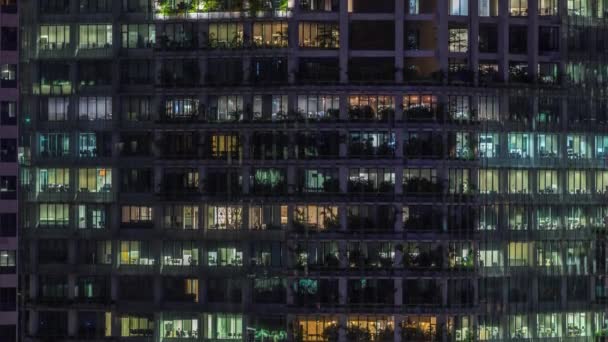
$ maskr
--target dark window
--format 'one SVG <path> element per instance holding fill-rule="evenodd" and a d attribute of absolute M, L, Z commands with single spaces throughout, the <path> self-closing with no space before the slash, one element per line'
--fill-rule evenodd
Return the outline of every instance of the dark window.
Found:
<path fill-rule="evenodd" d="M 559 52 L 559 39 L 560 41 L 559 32 L 559 27 L 539 27 L 539 53 L 554 52 Z"/>
<path fill-rule="evenodd" d="M 509 52 L 516 54 L 523 54 L 527 52 L 527 41 L 528 27 L 524 26 L 514 26 L 509 28 Z"/>
<path fill-rule="evenodd" d="M 41 264 L 57 264 L 66 263 L 68 258 L 67 255 L 67 244 L 66 240 L 52 239 L 39 241 L 38 248 L 38 262 Z"/>
<path fill-rule="evenodd" d="M 17 143 L 16 139 L 0 139 L 0 162 L 16 162 L 17 152 Z"/>
<path fill-rule="evenodd" d="M 122 0 L 123 7 L 123 11 L 126 12 L 130 13 L 137 12 L 147 12 L 151 11 L 151 0 Z"/>
<path fill-rule="evenodd" d="M 106 86 L 111 85 L 112 77 L 113 73 L 112 70 L 111 63 L 107 62 L 97 61 L 92 61 L 90 62 L 83 62 L 79 64 L 78 73 L 81 86 Z"/>
<path fill-rule="evenodd" d="M 128 301 L 137 300 L 148 301 L 154 299 L 154 294 L 153 287 L 148 285 L 153 283 L 153 279 L 148 276 L 124 276 L 119 278 L 120 298 Z"/>
<path fill-rule="evenodd" d="M 1 27 L 1 33 L 0 48 L 5 51 L 13 51 L 17 49 L 17 32 L 18 32 L 16 27 Z"/>
<path fill-rule="evenodd" d="M 8 288 L 0 288 L 0 311 L 15 311 L 16 309 L 16 288 L 12 288 L 6 287 Z"/>
<path fill-rule="evenodd" d="M 287 81 L 287 62 L 285 58 L 256 58 L 252 60 L 251 69 L 251 81 L 255 83 L 281 83 Z"/>
<path fill-rule="evenodd" d="M 16 199 L 17 195 L 16 190 L 17 176 L 0 176 L 0 200 L 12 200 Z"/>
<path fill-rule="evenodd" d="M 100 13 L 107 12 L 111 11 L 112 4 L 112 0 L 80 0 L 80 13 Z"/>
<path fill-rule="evenodd" d="M 4 213 L 0 215 L 0 237 L 16 237 L 17 219 L 17 215 L 14 213 Z"/>
<path fill-rule="evenodd" d="M 1 0 L 0 3 L 0 10 L 4 13 L 17 13 L 17 8 L 18 8 L 17 4 L 17 0 Z M 4 336 L 1 332 L 1 328 L 0 331 L 0 336 Z"/>
<path fill-rule="evenodd" d="M 395 42 L 395 33 L 394 22 L 388 21 L 355 21 L 350 24 L 349 33 L 349 47 L 354 50 L 393 50 Z"/>
<path fill-rule="evenodd" d="M 2 101 L 0 104 L 0 125 L 15 125 L 17 120 L 16 119 L 16 102 L 12 101 Z"/>
<path fill-rule="evenodd" d="M 69 13 L 70 9 L 70 0 L 40 0 L 40 14 L 58 14 Z"/>
<path fill-rule="evenodd" d="M 393 13 L 395 5 L 395 0 L 376 0 L 372 1 L 366 0 L 352 0 L 352 12 L 359 13 Z"/>
<path fill-rule="evenodd" d="M 121 64 L 121 79 L 122 83 L 126 84 L 135 85 L 148 85 L 153 83 L 154 77 L 154 66 L 151 60 L 129 60 L 125 61 Z"/>
<path fill-rule="evenodd" d="M 0 325 L 0 336 L 8 342 L 15 341 L 16 341 L 16 326 L 14 325 Z"/>
<path fill-rule="evenodd" d="M 38 335 L 46 337 L 63 337 L 67 336 L 67 311 L 40 311 L 38 319 Z"/>
<path fill-rule="evenodd" d="M 127 192 L 148 192 L 152 190 L 152 171 L 149 169 L 123 169 L 122 176 L 122 186 L 121 190 Z"/>
<path fill-rule="evenodd" d="M 479 34 L 479 52 L 486 53 L 493 53 L 497 52 L 497 48 L 498 36 L 497 27 L 494 25 L 480 25 Z"/>

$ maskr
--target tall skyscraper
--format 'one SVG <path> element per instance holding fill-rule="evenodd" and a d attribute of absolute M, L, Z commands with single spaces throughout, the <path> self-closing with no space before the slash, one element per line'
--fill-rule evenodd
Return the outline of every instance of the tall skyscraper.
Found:
<path fill-rule="evenodd" d="M 18 138 L 17 117 L 19 93 L 17 82 L 18 56 L 18 10 L 16 0 L 1 0 L 0 5 L 0 341 L 15 342 L 17 337 L 17 297 L 18 280 L 17 273 L 17 252 L 18 248 L 17 231 L 17 214 L 18 210 L 17 187 L 18 165 L 17 161 L 18 149 Z"/>
<path fill-rule="evenodd" d="M 596 0 L 21 0 L 21 138 L 20 217 L 23 338 L 27 341 L 89 340 L 107 338 L 129 341 L 537 341 L 542 340 L 595 341 L 608 334 L 607 228 L 608 210 L 608 1 Z M 13 126 L 2 129 L 2 158 L 15 163 L 15 135 Z M 14 244 L 5 252 L 1 239 L 0 269 L 15 267 Z M 2 179 L 2 194 L 14 194 L 15 172 Z M 15 61 L 2 66 L 2 82 L 14 81 Z"/>

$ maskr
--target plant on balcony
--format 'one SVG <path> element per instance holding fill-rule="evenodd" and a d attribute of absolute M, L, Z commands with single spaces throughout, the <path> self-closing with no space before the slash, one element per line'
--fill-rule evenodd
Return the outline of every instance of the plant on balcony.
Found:
<path fill-rule="evenodd" d="M 163 15 L 164 16 L 169 16 L 177 13 L 177 9 L 173 8 L 169 0 L 159 0 L 158 3 L 158 13 Z"/>
<path fill-rule="evenodd" d="M 394 329 L 391 327 L 386 327 L 383 329 L 381 329 L 377 331 L 377 340 L 383 342 L 394 341 Z"/>
<path fill-rule="evenodd" d="M 379 192 L 384 193 L 390 193 L 394 191 L 394 183 L 391 181 L 383 181 L 381 182 L 380 183 L 378 189 Z"/>
<path fill-rule="evenodd" d="M 327 253 L 324 258 L 325 264 L 326 267 L 331 268 L 338 268 L 340 264 L 339 259 L 336 255 L 332 253 Z"/>
<path fill-rule="evenodd" d="M 348 258 L 350 267 L 360 267 L 364 265 L 365 259 L 364 261 L 364 256 L 360 250 L 356 249 L 348 252 Z"/>
<path fill-rule="evenodd" d="M 200 5 L 200 3 L 198 7 L 201 8 L 203 12 L 212 12 L 217 11 L 220 7 L 220 2 L 217 0 L 201 0 L 202 5 L 202 9 Z"/>
<path fill-rule="evenodd" d="M 393 119 L 394 117 L 394 109 L 389 107 L 385 107 L 378 110 L 378 114 L 377 116 L 379 120 L 384 121 L 388 121 Z"/>
<path fill-rule="evenodd" d="M 360 179 L 355 179 L 353 180 L 349 180 L 348 184 L 348 188 L 349 192 L 371 192 L 375 191 L 375 188 L 372 182 L 368 180 Z"/>
<path fill-rule="evenodd" d="M 323 330 L 322 335 L 323 339 L 324 339 L 330 342 L 337 342 L 339 338 L 339 331 L 341 328 L 339 325 L 335 324 L 330 324 Z"/>
<path fill-rule="evenodd" d="M 352 341 L 365 342 L 372 341 L 371 333 L 368 329 L 354 325 L 350 325 L 346 330 L 346 337 L 348 341 Z"/>
<path fill-rule="evenodd" d="M 329 230 L 337 230 L 340 228 L 340 224 L 338 218 L 331 211 L 327 212 L 328 211 L 323 211 L 321 214 L 323 218 L 323 225 Z"/>
<path fill-rule="evenodd" d="M 597 330 L 594 335 L 596 337 L 608 337 L 608 328 L 602 328 L 604 329 Z"/>

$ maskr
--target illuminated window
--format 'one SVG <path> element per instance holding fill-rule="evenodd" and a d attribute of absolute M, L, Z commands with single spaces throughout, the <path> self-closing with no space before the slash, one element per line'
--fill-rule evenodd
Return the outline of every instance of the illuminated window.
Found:
<path fill-rule="evenodd" d="M 479 178 L 478 180 L 479 192 L 485 194 L 495 194 L 500 192 L 499 187 L 499 169 L 479 169 Z"/>
<path fill-rule="evenodd" d="M 508 256 L 509 266 L 513 267 L 516 266 L 529 266 L 531 261 L 529 257 L 531 244 L 527 242 L 510 242 L 508 245 Z"/>
<path fill-rule="evenodd" d="M 70 25 L 41 25 L 39 31 L 38 46 L 40 50 L 58 50 L 68 48 L 70 44 Z"/>
<path fill-rule="evenodd" d="M 196 244 L 196 242 L 190 241 L 176 241 L 170 242 L 164 241 L 163 246 L 162 259 L 163 265 L 170 266 L 195 266 L 199 264 L 199 249 Z"/>
<path fill-rule="evenodd" d="M 299 46 L 305 48 L 312 48 L 335 49 L 339 48 L 339 27 L 338 23 L 328 22 L 299 22 Z"/>
<path fill-rule="evenodd" d="M 78 169 L 78 191 L 83 192 L 110 192 L 112 188 L 112 170 L 107 168 L 90 168 L 86 169 Z"/>
<path fill-rule="evenodd" d="M 210 205 L 207 209 L 207 229 L 234 230 L 238 230 L 242 228 L 242 206 L 232 206 L 228 205 L 222 206 L 214 205 Z"/>
<path fill-rule="evenodd" d="M 529 187 L 528 170 L 508 170 L 508 192 L 511 194 L 525 194 L 529 193 Z"/>
<path fill-rule="evenodd" d="M 237 121 L 242 120 L 243 116 L 243 97 L 235 95 L 234 96 L 222 96 L 212 97 L 210 100 L 210 107 L 209 114 L 211 115 L 210 120 L 222 122 L 229 121 Z"/>
<path fill-rule="evenodd" d="M 449 28 L 449 52 L 459 52 L 463 53 L 468 51 L 468 29 L 464 28 Z"/>
<path fill-rule="evenodd" d="M 558 170 L 537 170 L 537 179 L 538 193 L 543 194 L 558 194 L 560 191 L 560 183 L 558 177 Z"/>
<path fill-rule="evenodd" d="M 537 266 L 546 267 L 551 267 L 562 266 L 563 263 L 562 258 L 562 249 L 560 245 L 560 241 L 545 241 L 543 242 L 537 242 L 536 249 L 536 258 Z"/>
<path fill-rule="evenodd" d="M 110 48 L 112 45 L 112 24 L 90 24 L 88 25 L 79 25 L 79 49 L 85 49 Z"/>
<path fill-rule="evenodd" d="M 57 193 L 66 192 L 70 191 L 70 170 L 66 168 L 52 168 L 48 169 L 44 168 L 38 170 L 37 184 L 39 192 L 48 192 Z"/>
<path fill-rule="evenodd" d="M 177 318 L 171 319 L 163 318 L 161 321 L 161 336 L 165 338 L 177 338 L 181 339 L 186 338 L 197 338 L 199 335 L 199 322 L 197 318 Z"/>
<path fill-rule="evenodd" d="M 234 247 L 210 247 L 207 251 L 207 266 L 214 267 L 238 267 L 243 266 L 243 251 Z"/>
<path fill-rule="evenodd" d="M 40 203 L 39 206 L 39 228 L 67 228 L 69 224 L 69 204 L 51 203 Z"/>
<path fill-rule="evenodd" d="M 243 23 L 210 23 L 208 31 L 208 43 L 210 48 L 237 48 L 243 45 Z"/>
<path fill-rule="evenodd" d="M 298 325 L 298 329 L 296 330 L 297 338 L 304 341 L 319 342 L 327 340 L 324 336 L 328 336 L 330 340 L 337 340 L 339 332 L 337 317 L 328 316 L 297 316 L 296 319 Z"/>
<path fill-rule="evenodd" d="M 537 314 L 537 327 L 536 338 L 553 338 L 562 337 L 562 313 L 549 313 L 547 314 Z"/>
<path fill-rule="evenodd" d="M 120 318 L 120 330 L 121 328 L 120 337 L 130 337 L 147 336 L 149 337 L 154 335 L 154 327 L 155 325 L 153 317 L 141 316 L 124 316 Z"/>
<path fill-rule="evenodd" d="M 531 139 L 530 134 L 524 133 L 508 133 L 508 149 L 510 158 L 529 158 L 532 156 L 531 152 Z"/>
<path fill-rule="evenodd" d="M 537 218 L 538 226 L 537 226 L 539 230 L 556 230 L 561 227 L 559 211 L 557 207 L 549 206 L 541 206 L 536 210 Z"/>
<path fill-rule="evenodd" d="M 79 108 L 78 106 L 79 120 L 112 120 L 112 97 L 81 97 L 78 102 Z"/>
<path fill-rule="evenodd" d="M 119 265 L 154 265 L 156 260 L 155 256 L 153 254 L 151 246 L 149 241 L 120 241 L 120 254 Z"/>
<path fill-rule="evenodd" d="M 249 228 L 254 230 L 258 229 L 265 230 L 279 230 L 284 228 L 288 222 L 288 209 L 287 205 L 254 205 L 249 207 Z"/>
<path fill-rule="evenodd" d="M 253 27 L 253 46 L 260 48 L 274 48 L 287 47 L 288 43 L 288 33 L 287 22 L 254 22 Z"/>
<path fill-rule="evenodd" d="M 591 157 L 591 145 L 588 137 L 581 135 L 567 135 L 567 153 L 568 159 L 585 159 Z"/>
<path fill-rule="evenodd" d="M 528 14 L 528 0 L 510 0 L 509 3 L 509 14 L 512 16 L 527 16 Z"/>
<path fill-rule="evenodd" d="M 568 194 L 586 194 L 590 193 L 590 189 L 587 180 L 587 171 L 583 170 L 567 170 L 568 184 Z"/>
<path fill-rule="evenodd" d="M 152 214 L 153 210 L 152 207 L 142 206 L 122 206 L 121 223 L 126 224 L 138 224 L 142 223 L 146 224 L 148 223 L 152 223 Z"/>
<path fill-rule="evenodd" d="M 558 140 L 558 134 L 537 134 L 537 151 L 538 157 L 543 158 L 555 158 L 559 157 Z"/>
<path fill-rule="evenodd" d="M 297 109 L 299 114 L 308 119 L 337 119 L 339 115 L 339 97 L 331 95 L 298 95 L 297 100 Z"/>
<path fill-rule="evenodd" d="M 205 337 L 206 339 L 217 340 L 228 339 L 226 340 L 242 339 L 243 329 L 243 319 L 241 315 L 235 314 L 229 314 L 216 313 L 212 314 L 203 314 Z"/>
<path fill-rule="evenodd" d="M 199 214 L 199 210 L 198 206 L 190 205 L 174 205 L 170 206 L 164 206 L 163 225 L 165 228 L 174 229 L 182 229 L 186 230 L 195 229 L 199 229 L 199 220 L 198 216 Z"/>
<path fill-rule="evenodd" d="M 449 14 L 451 15 L 464 16 L 468 15 L 468 0 L 449 0 Z"/>
<path fill-rule="evenodd" d="M 338 208 L 334 206 L 308 205 L 300 205 L 295 207 L 294 212 L 294 225 L 296 230 L 304 231 L 306 228 L 314 231 L 333 230 L 339 229 Z"/>
<path fill-rule="evenodd" d="M 512 315 L 508 317 L 509 321 L 509 337 L 513 339 L 527 339 L 531 337 L 531 332 L 529 328 L 528 315 Z"/>

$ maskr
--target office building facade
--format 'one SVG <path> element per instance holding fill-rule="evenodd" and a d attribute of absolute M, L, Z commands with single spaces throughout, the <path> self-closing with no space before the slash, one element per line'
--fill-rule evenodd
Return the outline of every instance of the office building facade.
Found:
<path fill-rule="evenodd" d="M 17 214 L 18 210 L 17 191 L 18 167 L 17 159 L 18 151 L 18 140 L 17 117 L 19 93 L 17 85 L 18 53 L 18 10 L 16 1 L 5 0 L 0 2 L 0 335 L 3 341 L 16 341 L 18 326 L 17 310 L 18 306 L 17 301 L 18 296 L 17 257 L 18 244 L 17 235 Z"/>
<path fill-rule="evenodd" d="M 607 291 L 608 100 L 607 96 L 608 2 L 594 0 L 22 0 L 21 67 L 22 154 L 20 224 L 22 240 L 23 339 L 29 340 L 103 339 L 146 341 L 446 341 L 555 340 L 592 341 L 608 334 Z"/>

